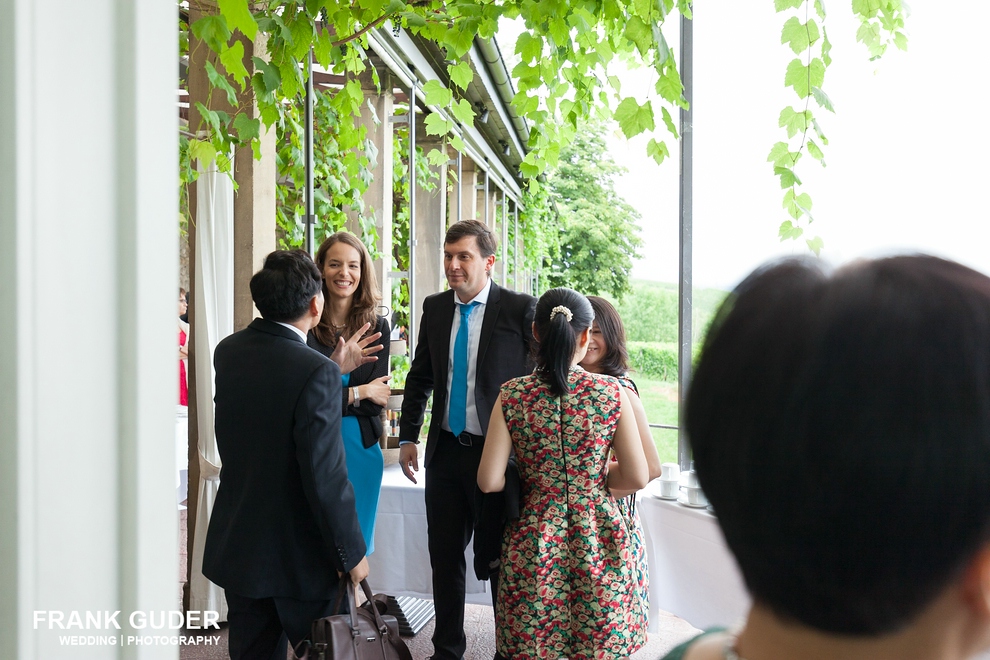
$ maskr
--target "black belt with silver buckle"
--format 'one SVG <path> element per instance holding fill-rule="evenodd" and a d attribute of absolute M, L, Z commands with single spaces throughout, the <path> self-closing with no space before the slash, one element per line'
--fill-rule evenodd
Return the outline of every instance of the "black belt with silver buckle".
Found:
<path fill-rule="evenodd" d="M 455 440 L 461 445 L 467 447 L 471 447 L 476 443 L 480 444 L 483 440 L 483 436 L 469 433 L 465 431 L 460 434 L 455 436 L 452 432 L 444 431 L 448 436 Z"/>

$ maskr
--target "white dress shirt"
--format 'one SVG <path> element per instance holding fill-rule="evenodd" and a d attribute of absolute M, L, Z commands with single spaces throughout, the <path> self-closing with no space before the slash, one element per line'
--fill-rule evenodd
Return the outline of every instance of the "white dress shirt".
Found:
<path fill-rule="evenodd" d="M 489 278 L 484 288 L 470 302 L 479 302 L 472 311 L 468 320 L 468 361 L 465 431 L 475 435 L 483 435 L 476 405 L 475 388 L 478 354 L 484 317 L 492 282 Z M 461 307 L 464 303 L 454 293 L 455 306 L 450 337 L 450 345 L 448 357 L 448 375 L 446 384 L 448 395 L 441 428 L 449 431 L 449 406 L 453 375 L 454 347 L 456 338 L 461 321 Z"/>
<path fill-rule="evenodd" d="M 301 330 L 297 327 L 293 325 L 286 323 L 280 322 L 276 322 L 277 324 L 285 327 L 291 330 L 301 337 L 304 344 L 307 340 L 307 335 Z"/>

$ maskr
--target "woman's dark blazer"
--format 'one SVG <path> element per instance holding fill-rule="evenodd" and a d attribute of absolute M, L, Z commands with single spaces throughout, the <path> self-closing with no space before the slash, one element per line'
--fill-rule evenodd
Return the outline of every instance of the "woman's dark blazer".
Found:
<path fill-rule="evenodd" d="M 381 417 L 383 407 L 367 399 L 362 399 L 359 406 L 348 405 L 348 392 L 349 388 L 366 384 L 389 373 L 390 343 L 390 328 L 386 318 L 378 316 L 376 327 L 373 332 L 382 332 L 381 338 L 370 346 L 381 344 L 384 348 L 375 354 L 379 360 L 361 366 L 351 372 L 348 388 L 341 388 L 343 394 L 342 409 L 344 416 L 352 415 L 357 417 L 364 447 L 369 448 L 378 442 L 383 432 Z M 307 345 L 329 358 L 335 347 L 327 347 L 317 339 L 311 330 L 307 338 Z"/>

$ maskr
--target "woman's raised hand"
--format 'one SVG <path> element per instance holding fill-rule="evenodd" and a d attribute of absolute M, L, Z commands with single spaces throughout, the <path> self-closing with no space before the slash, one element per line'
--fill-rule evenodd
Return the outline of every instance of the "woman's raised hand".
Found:
<path fill-rule="evenodd" d="M 344 338 L 340 337 L 336 348 L 330 357 L 340 368 L 342 374 L 349 373 L 359 366 L 379 359 L 373 354 L 385 348 L 382 344 L 368 347 L 382 336 L 379 331 L 363 338 L 364 333 L 371 327 L 371 323 L 365 323 L 360 329 L 345 342 Z"/>

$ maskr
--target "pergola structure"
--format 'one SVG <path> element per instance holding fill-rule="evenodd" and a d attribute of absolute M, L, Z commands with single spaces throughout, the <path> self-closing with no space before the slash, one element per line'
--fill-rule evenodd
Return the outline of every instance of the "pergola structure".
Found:
<path fill-rule="evenodd" d="M 443 51 L 436 45 L 387 24 L 368 33 L 368 70 L 358 78 L 365 96 L 358 121 L 365 126 L 372 153 L 371 182 L 364 194 L 364 206 L 374 214 L 378 255 L 373 268 L 382 287 L 384 307 L 391 308 L 391 280 L 407 278 L 410 302 L 408 336 L 415 342 L 424 297 L 444 289 L 442 243 L 448 225 L 462 219 L 478 219 L 490 227 L 501 240 L 493 277 L 498 284 L 533 293 L 536 274 L 522 267 L 519 256 L 523 251 L 518 229 L 523 185 L 517 169 L 525 153 L 529 129 L 510 107 L 514 91 L 496 42 L 477 38 L 467 56 L 475 77 L 463 94 L 478 114 L 474 126 L 459 124 L 441 108 L 428 106 L 421 88 L 432 80 L 450 88 Z M 201 578 L 201 547 L 220 469 L 212 434 L 212 349 L 227 333 L 244 328 L 257 315 L 249 291 L 249 279 L 276 245 L 276 148 L 274 130 L 261 138 L 260 160 L 246 146 L 235 151 L 233 176 L 238 192 L 222 192 L 224 177 L 203 177 L 190 186 L 190 275 L 194 304 L 191 314 L 189 436 L 188 551 L 190 579 L 187 608 L 222 610 L 222 601 L 209 593 L 212 587 Z M 415 172 L 417 154 L 439 149 L 448 155 L 447 162 L 429 166 L 440 184 L 435 191 L 424 190 L 410 175 L 409 214 L 409 269 L 398 272 L 393 259 L 393 165 L 403 155 L 394 153 L 394 129 L 399 122 L 408 124 L 409 172 Z M 188 94 L 180 98 L 183 116 L 193 131 L 200 124 L 196 102 L 224 110 L 225 100 L 210 95 L 205 63 L 212 54 L 191 36 L 187 71 Z M 343 86 L 349 79 L 313 65 L 307 97 L 308 124 L 312 125 L 312 95 Z M 428 135 L 424 119 L 434 112 L 455 123 L 453 132 L 465 145 L 461 152 L 447 146 L 441 137 Z M 232 232 L 213 231 L 213 205 L 226 194 L 232 198 Z M 232 263 L 231 295 L 224 296 L 223 275 L 208 271 L 216 265 L 208 253 L 229 251 Z M 256 42 L 244 41 L 246 65 L 253 67 L 252 55 L 265 56 L 265 45 L 260 36 Z M 313 237 L 312 202 L 307 201 L 307 247 L 314 251 L 323 237 Z M 360 236 L 361 222 L 353 214 L 345 226 Z M 312 200 L 312 164 L 307 163 L 307 198 Z M 190 7 L 188 21 L 195 22 L 203 9 Z M 249 95 L 237 100 L 241 108 L 253 106 Z M 509 259 L 510 224 L 515 242 Z M 311 136 L 305 152 L 312 159 Z M 405 105 L 406 113 L 396 113 L 396 105 Z M 209 199 L 210 208 L 196 208 Z M 227 317 L 233 306 L 232 325 Z"/>

